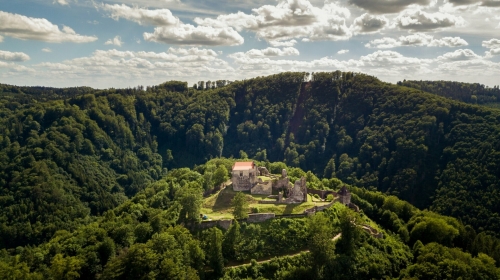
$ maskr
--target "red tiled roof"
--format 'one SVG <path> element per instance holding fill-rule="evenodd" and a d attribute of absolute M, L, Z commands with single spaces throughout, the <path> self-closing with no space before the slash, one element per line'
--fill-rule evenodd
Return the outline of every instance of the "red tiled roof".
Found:
<path fill-rule="evenodd" d="M 253 162 L 235 162 L 232 168 L 232 170 L 238 171 L 243 170 L 247 170 L 255 168 L 253 167 L 255 166 Z"/>

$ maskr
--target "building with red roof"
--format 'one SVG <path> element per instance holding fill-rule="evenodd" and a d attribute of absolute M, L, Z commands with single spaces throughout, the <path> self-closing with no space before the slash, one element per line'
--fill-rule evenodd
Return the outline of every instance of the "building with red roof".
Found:
<path fill-rule="evenodd" d="M 253 161 L 251 162 L 235 162 L 232 168 L 232 174 L 231 179 L 234 191 L 250 191 L 253 186 L 257 183 L 257 177 L 259 174 L 258 168 Z"/>

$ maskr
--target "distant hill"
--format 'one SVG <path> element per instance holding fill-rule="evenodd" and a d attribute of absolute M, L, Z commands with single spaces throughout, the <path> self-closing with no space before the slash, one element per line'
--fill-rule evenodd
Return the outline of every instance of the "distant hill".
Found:
<path fill-rule="evenodd" d="M 500 108 L 500 89 L 498 85 L 492 88 L 478 83 L 465 83 L 449 81 L 420 81 L 404 80 L 403 82 L 399 82 L 396 84 L 403 86 L 410 87 L 456 100 L 472 104 L 476 104 L 483 105 L 495 108 Z"/>
<path fill-rule="evenodd" d="M 338 71 L 330 73 L 314 73 L 310 82 L 308 73 L 286 73 L 236 82 L 223 87 L 207 90 L 196 90 L 178 82 L 168 82 L 158 86 L 145 88 L 97 90 L 86 88 L 78 88 L 65 94 L 64 90 L 8 86 L 0 96 L 0 248 L 6 244 L 22 245 L 38 243 L 51 237 L 56 230 L 75 228 L 78 224 L 93 222 L 93 217 L 115 207 L 175 167 L 192 167 L 219 156 L 239 156 L 241 151 L 258 160 L 281 161 L 328 178 L 336 177 L 347 183 L 396 195 L 421 208 L 430 208 L 442 214 L 454 216 L 480 230 L 500 233 L 500 124 L 500 113 L 495 110 L 455 101 L 414 89 L 384 83 L 373 77 L 362 74 Z M 31 97 L 38 94 L 49 96 L 44 99 Z"/>

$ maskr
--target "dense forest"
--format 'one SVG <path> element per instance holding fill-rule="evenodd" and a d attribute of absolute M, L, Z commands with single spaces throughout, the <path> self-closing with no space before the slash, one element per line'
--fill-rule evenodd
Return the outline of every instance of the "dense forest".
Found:
<path fill-rule="evenodd" d="M 194 214 L 186 214 L 186 200 L 198 199 L 195 194 L 210 190 L 218 183 L 212 178 L 216 169 L 203 167 L 208 160 L 216 158 L 251 158 L 264 162 L 282 162 L 288 166 L 302 169 L 325 180 L 339 180 L 352 186 L 365 215 L 393 234 L 399 245 L 376 244 L 363 234 L 352 244 L 337 243 L 330 256 L 321 256 L 321 268 L 309 263 L 302 268 L 296 265 L 295 276 L 308 274 L 312 268 L 319 275 L 332 275 L 330 270 L 354 259 L 351 249 L 377 251 L 402 250 L 398 260 L 385 260 L 395 265 L 377 271 L 374 278 L 385 276 L 427 278 L 423 273 L 432 273 L 427 255 L 439 253 L 443 258 L 471 265 L 499 263 L 500 201 L 500 112 L 486 107 L 461 102 L 484 104 L 494 103 L 499 90 L 474 84 L 439 83 L 406 81 L 397 85 L 388 84 L 368 75 L 338 71 L 330 73 L 286 73 L 230 83 L 209 82 L 190 87 L 184 82 L 167 82 L 153 87 L 99 90 L 85 87 L 62 89 L 0 85 L 0 246 L 1 270 L 16 267 L 33 277 L 51 277 L 55 279 L 92 279 L 96 277 L 121 279 L 130 273 L 152 272 L 151 277 L 164 278 L 163 267 L 177 268 L 187 275 L 179 278 L 203 277 L 206 267 L 218 262 L 205 238 L 223 239 L 227 232 L 209 231 L 205 233 L 189 232 L 179 224 L 197 221 Z M 275 264 L 254 264 L 252 270 L 234 269 L 208 273 L 230 278 L 285 277 L 289 271 L 280 271 L 281 259 Z M 367 195 L 375 191 L 384 197 L 391 195 L 407 201 L 416 207 L 411 213 L 383 207 L 385 200 Z M 329 237 L 341 228 L 342 215 L 339 211 L 325 214 L 332 229 L 323 229 Z M 132 257 L 154 258 L 142 272 L 127 272 L 131 263 L 140 262 Z M 247 255 L 251 248 L 237 253 L 224 247 L 226 260 L 259 258 Z M 438 230 L 442 228 L 448 230 L 441 240 L 426 239 L 425 230 Z M 168 248 L 158 251 L 154 238 L 172 239 Z M 240 230 L 253 230 L 250 236 L 266 232 L 274 227 L 256 229 L 242 225 Z M 292 228 L 311 227 L 306 220 L 289 222 Z M 321 180 L 312 180 L 307 187 L 330 188 Z M 354 278 L 371 269 L 358 264 L 361 270 L 351 272 Z M 305 229 L 301 241 L 306 242 L 312 233 Z M 177 250 L 179 257 L 169 257 L 172 250 Z M 77 276 L 68 276 L 72 266 Z M 51 267 L 58 262 L 65 268 Z M 197 171 L 187 172 L 186 167 Z"/>
<path fill-rule="evenodd" d="M 460 101 L 473 104 L 479 104 L 495 108 L 500 108 L 500 89 L 498 85 L 491 88 L 482 84 L 476 83 L 472 84 L 466 83 L 447 81 L 419 81 L 405 80 L 402 82 L 398 82 L 397 85 L 419 89 L 426 92 L 432 93 L 449 98 Z"/>
<path fill-rule="evenodd" d="M 500 279 L 500 269 L 495 265 L 500 259 L 500 242 L 483 232 L 478 234 L 472 227 L 463 225 L 459 220 L 428 211 L 422 211 L 396 197 L 360 188 L 350 187 L 354 201 L 363 209 L 358 213 L 339 203 L 310 217 L 281 218 L 259 223 L 235 222 L 227 229 L 216 228 L 197 229 L 205 176 L 213 167 L 230 166 L 235 159 L 215 159 L 192 170 L 188 168 L 174 169 L 157 181 L 148 184 L 129 200 L 97 217 L 92 222 L 79 225 L 73 230 L 59 230 L 45 243 L 0 250 L 0 275 L 5 279 L 380 279 L 388 277 L 406 279 Z M 338 179 L 322 179 L 296 168 L 288 167 L 283 163 L 260 162 L 271 170 L 283 167 L 298 175 L 307 176 L 312 184 L 325 189 Z M 382 238 L 376 238 L 359 228 L 360 224 L 370 224 L 384 234 Z M 274 257 L 269 261 L 255 262 L 266 257 Z M 339 233 L 343 234 L 336 242 L 332 239 Z"/>

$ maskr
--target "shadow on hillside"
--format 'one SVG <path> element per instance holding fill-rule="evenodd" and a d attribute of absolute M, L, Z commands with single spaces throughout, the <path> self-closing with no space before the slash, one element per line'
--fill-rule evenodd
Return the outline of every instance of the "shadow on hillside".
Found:
<path fill-rule="evenodd" d="M 213 211 L 217 211 L 224 210 L 231 207 L 231 202 L 234 197 L 237 194 L 228 188 L 221 190 L 217 195 L 217 197 L 213 207 Z"/>

